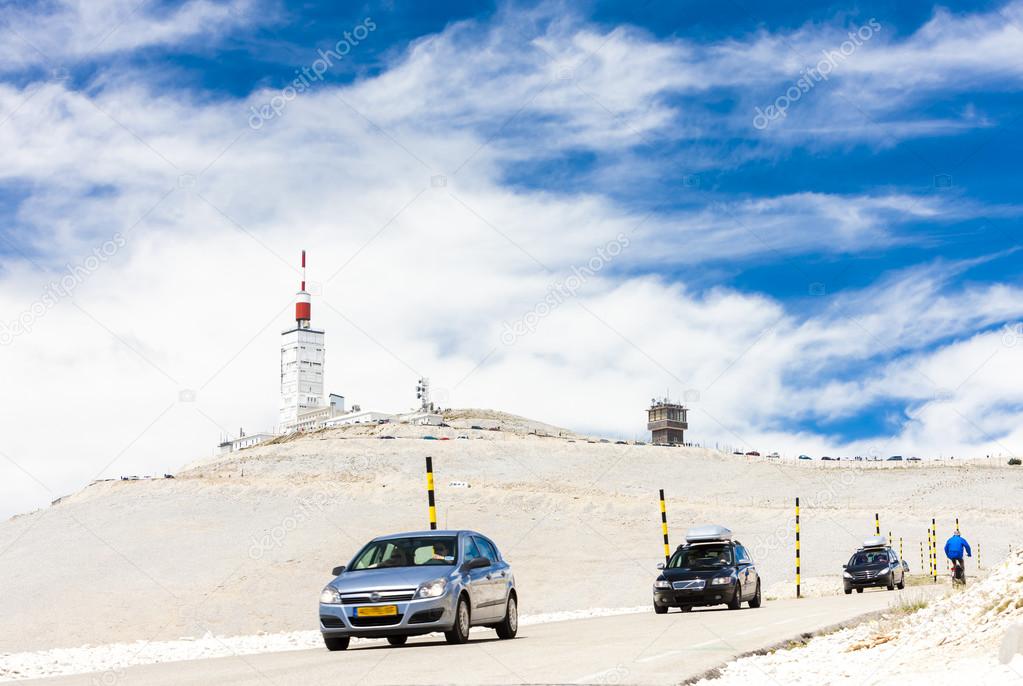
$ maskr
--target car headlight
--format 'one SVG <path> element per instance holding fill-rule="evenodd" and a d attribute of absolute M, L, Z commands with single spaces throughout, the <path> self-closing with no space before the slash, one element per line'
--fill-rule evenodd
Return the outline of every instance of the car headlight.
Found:
<path fill-rule="evenodd" d="M 671 582 L 665 579 L 657 579 L 654 583 L 654 589 L 671 589 Z"/>
<path fill-rule="evenodd" d="M 711 580 L 711 585 L 725 585 L 730 584 L 734 581 L 732 576 L 728 576 L 726 577 L 716 577 Z"/>
<path fill-rule="evenodd" d="M 339 590 L 329 585 L 322 590 L 320 597 L 320 603 L 325 604 L 340 604 L 341 600 Z"/>
<path fill-rule="evenodd" d="M 885 576 L 889 574 L 891 570 L 889 569 L 882 569 L 884 570 L 880 570 L 877 572 L 877 576 Z"/>
<path fill-rule="evenodd" d="M 439 578 L 420 585 L 415 595 L 416 598 L 432 598 L 441 596 L 445 592 L 447 584 L 447 578 Z"/>
<path fill-rule="evenodd" d="M 847 571 L 843 573 L 843 577 L 847 579 L 852 579 L 853 577 L 853 575 Z"/>

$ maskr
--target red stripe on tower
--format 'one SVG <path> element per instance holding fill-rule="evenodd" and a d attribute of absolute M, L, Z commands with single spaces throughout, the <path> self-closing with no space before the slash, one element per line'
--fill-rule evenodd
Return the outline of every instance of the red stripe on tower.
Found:
<path fill-rule="evenodd" d="M 296 297 L 295 316 L 299 325 L 307 324 L 311 319 L 311 300 L 310 295 L 306 290 L 305 272 L 306 264 L 306 254 L 304 249 L 301 254 L 302 275 L 301 288 Z"/>

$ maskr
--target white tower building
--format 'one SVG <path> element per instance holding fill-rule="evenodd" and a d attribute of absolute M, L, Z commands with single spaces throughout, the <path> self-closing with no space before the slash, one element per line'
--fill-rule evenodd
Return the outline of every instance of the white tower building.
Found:
<path fill-rule="evenodd" d="M 295 326 L 282 332 L 281 361 L 281 398 L 279 419 L 283 429 L 294 428 L 300 415 L 325 406 L 324 395 L 324 364 L 325 358 L 324 331 L 311 328 L 311 298 L 307 291 L 305 277 L 306 253 L 302 250 L 302 275 L 301 290 L 296 294 Z"/>

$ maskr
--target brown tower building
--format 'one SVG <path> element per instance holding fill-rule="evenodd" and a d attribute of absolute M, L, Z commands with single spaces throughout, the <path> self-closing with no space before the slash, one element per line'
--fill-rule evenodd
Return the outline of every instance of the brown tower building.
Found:
<path fill-rule="evenodd" d="M 662 400 L 652 399 L 651 406 L 648 410 L 648 420 L 647 427 L 651 432 L 651 442 L 655 444 L 684 444 L 684 431 L 688 429 L 687 416 L 687 408 L 679 404 L 673 403 L 666 399 Z"/>

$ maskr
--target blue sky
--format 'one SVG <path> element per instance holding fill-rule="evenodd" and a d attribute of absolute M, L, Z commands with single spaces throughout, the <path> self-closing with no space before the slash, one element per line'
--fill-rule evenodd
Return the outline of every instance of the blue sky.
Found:
<path fill-rule="evenodd" d="M 653 3 L 296 3 L 250 0 L 170 2 L 95 1 L 8 4 L 0 21 L 0 144 L 11 153 L 0 178 L 0 367 L 22 386 L 3 412 L 25 428 L 0 441 L 0 453 L 67 487 L 92 475 L 57 458 L 70 446 L 33 441 L 46 422 L 36 411 L 60 393 L 89 408 L 77 422 L 107 429 L 81 449 L 105 469 L 158 469 L 181 462 L 239 426 L 269 428 L 275 415 L 277 330 L 286 325 L 298 250 L 310 250 L 318 322 L 330 332 L 329 385 L 366 406 L 401 407 L 417 374 L 429 374 L 449 405 L 496 407 L 584 430 L 641 437 L 645 402 L 663 392 L 691 399 L 694 439 L 734 447 L 834 453 L 1007 454 L 1020 450 L 1020 344 L 1019 161 L 1023 153 L 1023 2 L 972 3 L 968 8 L 909 2 Z M 73 295 L 47 298 L 45 287 L 120 233 L 126 242 L 76 283 Z M 552 307 L 549 294 L 607 246 L 628 244 Z M 287 88 L 359 25 L 366 34 L 296 94 Z M 500 332 L 528 320 L 529 333 L 503 345 Z M 197 388 L 210 375 L 193 405 L 175 401 L 181 388 Z M 124 419 L 110 428 L 105 412 Z"/>

